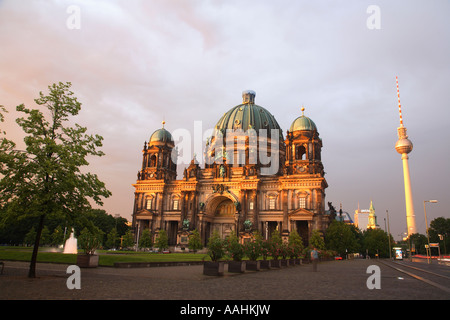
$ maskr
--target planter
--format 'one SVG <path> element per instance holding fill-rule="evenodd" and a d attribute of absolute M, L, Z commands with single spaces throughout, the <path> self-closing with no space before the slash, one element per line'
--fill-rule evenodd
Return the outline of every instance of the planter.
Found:
<path fill-rule="evenodd" d="M 98 267 L 99 257 L 98 255 L 92 255 L 81 254 L 77 255 L 77 260 L 76 264 L 81 268 L 93 268 Z"/>
<path fill-rule="evenodd" d="M 270 262 L 270 267 L 273 268 L 281 268 L 281 261 L 279 260 L 269 260 Z"/>
<path fill-rule="evenodd" d="M 203 265 L 203 273 L 204 275 L 215 276 L 223 276 L 224 272 L 224 262 L 222 261 L 217 262 L 211 261 L 205 261 Z"/>
<path fill-rule="evenodd" d="M 260 268 L 261 262 L 260 260 L 248 260 L 250 261 L 246 261 L 246 270 L 255 271 L 260 271 L 261 267 Z"/>
<path fill-rule="evenodd" d="M 270 260 L 261 260 L 259 261 L 260 263 L 260 269 L 270 269 Z"/>
<path fill-rule="evenodd" d="M 228 272 L 235 273 L 244 273 L 246 268 L 246 262 L 244 261 L 229 261 L 228 264 Z"/>

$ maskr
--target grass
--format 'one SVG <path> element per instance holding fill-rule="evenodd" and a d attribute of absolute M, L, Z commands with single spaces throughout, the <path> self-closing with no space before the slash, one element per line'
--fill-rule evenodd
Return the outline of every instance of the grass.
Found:
<path fill-rule="evenodd" d="M 209 256 L 205 254 L 189 253 L 172 253 L 168 254 L 135 252 L 129 251 L 119 251 L 111 252 L 103 250 L 99 250 L 99 266 L 113 266 L 115 262 L 155 262 L 178 261 L 195 261 L 210 260 Z M 4 247 L 0 247 L 0 260 L 27 261 L 31 261 L 32 247 L 16 247 L 6 246 Z M 60 252 L 48 252 L 49 248 L 40 248 L 38 254 L 37 261 L 40 262 L 55 263 L 76 264 L 76 254 L 64 254 Z"/>

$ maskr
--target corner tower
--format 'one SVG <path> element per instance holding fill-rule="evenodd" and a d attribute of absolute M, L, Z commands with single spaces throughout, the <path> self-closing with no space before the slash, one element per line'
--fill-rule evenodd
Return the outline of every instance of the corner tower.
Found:
<path fill-rule="evenodd" d="M 151 136 L 148 143 L 144 142 L 143 155 L 142 170 L 138 172 L 138 180 L 161 180 L 168 181 L 175 180 L 177 175 L 176 170 L 176 164 L 173 159 L 172 154 L 174 147 L 174 141 L 170 132 L 164 128 L 165 122 L 163 121 L 163 127 L 155 131 Z"/>

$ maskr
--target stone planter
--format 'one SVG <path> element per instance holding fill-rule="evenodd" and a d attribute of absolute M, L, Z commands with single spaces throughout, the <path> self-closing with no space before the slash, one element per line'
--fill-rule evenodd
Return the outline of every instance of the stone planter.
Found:
<path fill-rule="evenodd" d="M 76 264 L 81 268 L 93 268 L 98 267 L 99 257 L 98 255 L 90 255 L 84 254 L 80 254 L 78 255 L 77 256 L 77 260 Z"/>
<path fill-rule="evenodd" d="M 246 261 L 246 270 L 253 271 L 260 271 L 261 267 L 261 262 L 260 260 L 254 261 L 256 260 L 248 260 L 250 261 Z"/>
<path fill-rule="evenodd" d="M 273 268 L 281 268 L 281 261 L 279 260 L 269 260 L 270 262 L 270 267 Z"/>
<path fill-rule="evenodd" d="M 224 272 L 224 262 L 222 261 L 214 262 L 216 261 L 205 261 L 203 265 L 203 273 L 204 275 L 215 276 L 223 276 Z"/>
<path fill-rule="evenodd" d="M 270 260 L 260 260 L 260 269 L 270 269 Z"/>
<path fill-rule="evenodd" d="M 244 273 L 246 268 L 246 262 L 244 261 L 229 261 L 228 264 L 228 272 L 235 273 Z"/>

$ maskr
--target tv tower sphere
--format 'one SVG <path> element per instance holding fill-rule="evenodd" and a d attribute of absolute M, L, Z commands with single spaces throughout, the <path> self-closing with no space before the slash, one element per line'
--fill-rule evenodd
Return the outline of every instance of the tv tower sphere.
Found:
<path fill-rule="evenodd" d="M 403 138 L 401 139 L 400 139 L 396 142 L 395 147 L 396 151 L 400 154 L 409 154 L 413 149 L 413 145 L 411 141 L 407 138 Z"/>

